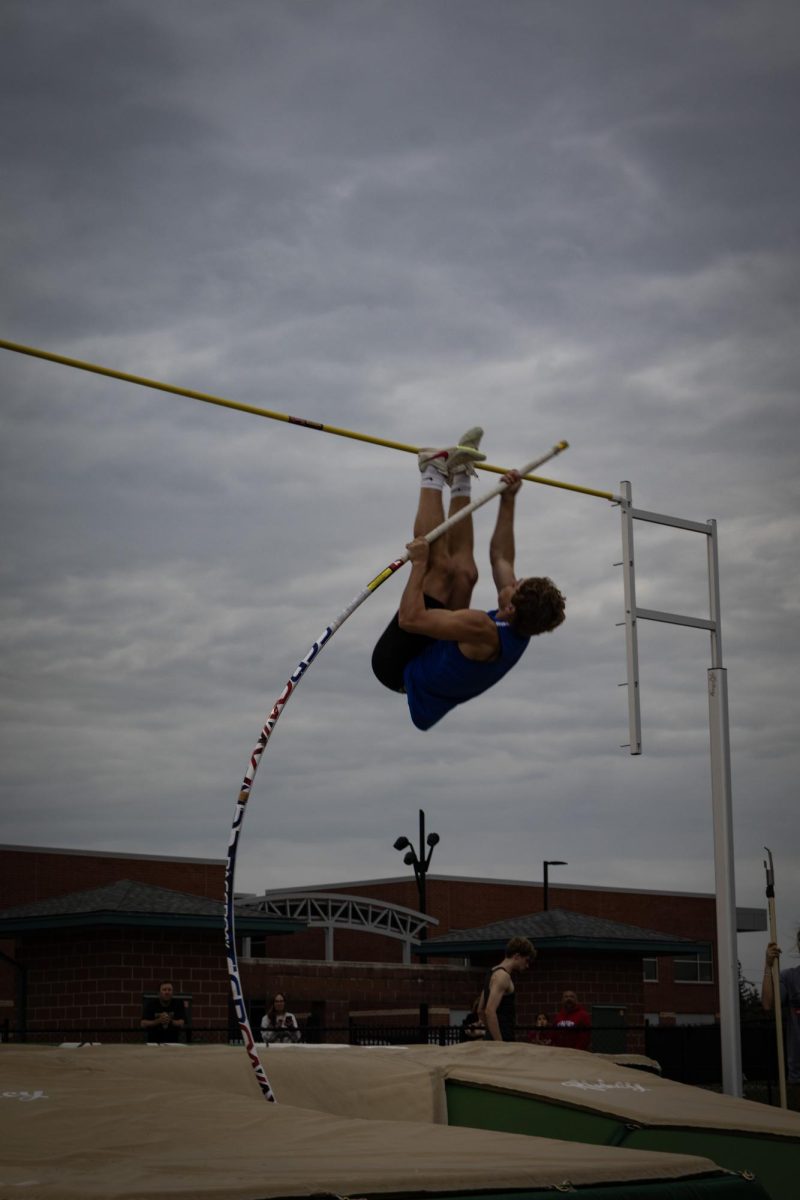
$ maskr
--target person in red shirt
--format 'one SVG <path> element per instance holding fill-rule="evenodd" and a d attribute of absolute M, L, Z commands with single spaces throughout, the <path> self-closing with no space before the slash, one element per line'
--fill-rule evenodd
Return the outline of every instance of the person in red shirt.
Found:
<path fill-rule="evenodd" d="M 587 1010 L 580 1005 L 576 993 L 568 990 L 563 993 L 561 1008 L 552 1021 L 552 1043 L 557 1046 L 589 1051 L 591 1035 L 591 1017 Z"/>

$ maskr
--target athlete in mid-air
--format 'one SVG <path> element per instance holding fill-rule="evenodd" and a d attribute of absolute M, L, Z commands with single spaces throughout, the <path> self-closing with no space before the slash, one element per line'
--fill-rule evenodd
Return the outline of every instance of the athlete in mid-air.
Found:
<path fill-rule="evenodd" d="M 407 546 L 411 568 L 399 609 L 374 648 L 372 664 L 375 675 L 388 689 L 406 694 L 413 724 L 427 731 L 452 709 L 492 687 L 519 661 L 531 637 L 556 629 L 565 618 L 565 599 L 549 577 L 515 577 L 514 501 L 522 483 L 519 473 L 512 470 L 502 477 L 508 486 L 500 496 L 497 518 L 488 553 L 497 594 L 497 608 L 486 611 L 469 607 L 478 572 L 475 562 L 472 515 L 463 519 L 430 545 L 424 536 L 444 521 L 443 487 L 450 486 L 449 517 L 470 504 L 474 464 L 486 458 L 478 449 L 484 431 L 477 427 L 467 431 L 456 446 L 445 449 L 426 449 L 419 452 L 420 490 L 413 539 Z"/>

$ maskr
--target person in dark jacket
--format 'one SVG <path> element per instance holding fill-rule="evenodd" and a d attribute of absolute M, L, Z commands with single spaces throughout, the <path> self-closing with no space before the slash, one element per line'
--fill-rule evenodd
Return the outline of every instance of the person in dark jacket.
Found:
<path fill-rule="evenodd" d="M 186 1021 L 186 1006 L 184 1000 L 174 997 L 174 988 L 171 981 L 164 981 L 160 984 L 158 997 L 146 1001 L 144 1015 L 140 1023 L 141 1027 L 147 1030 L 147 1042 L 153 1044 L 179 1043 Z"/>

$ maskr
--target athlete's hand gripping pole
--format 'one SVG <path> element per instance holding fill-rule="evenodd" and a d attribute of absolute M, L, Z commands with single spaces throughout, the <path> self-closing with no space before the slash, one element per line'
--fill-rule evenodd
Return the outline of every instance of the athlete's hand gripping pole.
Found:
<path fill-rule="evenodd" d="M 456 524 L 506 490 L 508 485 L 502 480 L 497 485 L 447 519 L 424 536 L 429 544 L 436 540 Z M 568 448 L 568 442 L 562 441 L 555 445 L 543 456 L 531 462 L 520 468 L 518 473 L 522 479 L 527 475 Z"/>
<path fill-rule="evenodd" d="M 481 507 L 506 490 L 507 484 L 503 480 L 497 485 L 445 520 L 424 536 L 426 541 L 431 544 L 460 521 L 469 516 Z M 368 584 L 364 592 L 357 597 L 348 608 L 344 620 L 372 592 L 376 589 L 409 559 L 407 549 L 401 557 L 395 560 Z M 538 467 L 555 457 L 569 447 L 569 443 L 565 441 L 558 442 L 544 455 L 520 468 L 518 473 L 523 479 Z"/>

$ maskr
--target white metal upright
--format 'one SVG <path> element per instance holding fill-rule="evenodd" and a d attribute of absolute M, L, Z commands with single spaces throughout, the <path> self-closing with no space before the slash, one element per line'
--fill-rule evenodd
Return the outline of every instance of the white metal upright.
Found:
<path fill-rule="evenodd" d="M 723 1090 L 734 1097 L 743 1095 L 736 930 L 731 771 L 727 679 L 722 656 L 718 552 L 716 522 L 712 520 L 702 523 L 633 508 L 630 482 L 624 481 L 620 485 L 625 612 L 630 754 L 641 754 L 641 732 L 638 667 L 638 620 L 651 620 L 710 630 L 711 666 L 708 671 L 708 684 L 712 809 L 714 846 L 717 937 L 717 961 L 720 1008 Z M 709 614 L 708 619 L 637 607 L 636 601 L 633 523 L 635 519 L 703 534 L 707 539 Z"/>

